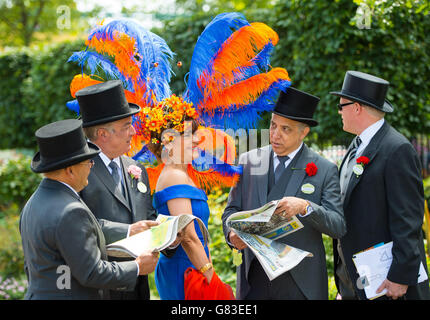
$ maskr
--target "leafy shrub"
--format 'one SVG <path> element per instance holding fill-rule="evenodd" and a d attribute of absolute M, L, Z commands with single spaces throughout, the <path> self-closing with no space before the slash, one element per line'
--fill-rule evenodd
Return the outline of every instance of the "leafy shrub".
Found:
<path fill-rule="evenodd" d="M 66 102 L 72 99 L 69 88 L 70 83 L 74 75 L 80 73 L 80 68 L 75 64 L 67 63 L 68 58 L 75 51 L 81 50 L 84 45 L 83 40 L 74 42 L 66 42 L 59 45 L 47 47 L 43 50 L 24 50 L 0 55 L 0 136 L 4 138 L 0 140 L 0 148 L 30 148 L 34 150 L 37 144 L 33 133 L 44 125 L 58 120 L 75 117 L 74 113 L 67 109 Z"/>
<path fill-rule="evenodd" d="M 22 89 L 23 82 L 27 79 L 31 68 L 31 58 L 28 52 L 23 51 L 0 56 L 0 138 L 0 149 L 9 148 L 23 145 L 28 137 L 26 129 L 29 124 L 25 119 L 26 108 L 22 99 L 23 94 Z"/>
<path fill-rule="evenodd" d="M 228 192 L 225 192 L 221 189 L 217 188 L 208 195 L 208 203 L 211 213 L 208 225 L 208 229 L 211 237 L 211 241 L 209 245 L 211 256 L 215 271 L 221 280 L 229 284 L 235 293 L 236 283 L 236 268 L 232 261 L 232 255 L 230 247 L 226 243 L 223 231 L 222 221 L 221 217 L 226 206 L 226 202 L 228 197 Z"/>
<path fill-rule="evenodd" d="M 1 203 L 0 209 L 2 211 L 13 204 L 18 205 L 20 210 L 36 189 L 41 180 L 41 175 L 35 173 L 30 169 L 31 158 L 27 156 L 21 155 L 16 159 L 12 159 L 8 161 L 0 167 L 0 203 Z M 0 211 L 0 218 L 2 214 Z M 2 205 L 5 208 L 1 208 Z"/>
<path fill-rule="evenodd" d="M 0 275 L 7 277 L 22 277 L 24 270 L 24 258 L 19 230 L 19 215 L 15 210 L 15 214 L 11 214 L 1 219 L 0 220 Z"/>

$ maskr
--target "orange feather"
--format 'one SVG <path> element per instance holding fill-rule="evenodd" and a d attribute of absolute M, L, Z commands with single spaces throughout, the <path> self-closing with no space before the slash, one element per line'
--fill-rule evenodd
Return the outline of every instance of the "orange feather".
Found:
<path fill-rule="evenodd" d="M 136 60 L 135 56 L 137 51 L 136 48 L 136 44 L 135 40 L 124 33 L 114 32 L 114 40 L 104 39 L 97 39 L 97 37 L 93 37 L 91 40 L 87 40 L 86 43 L 88 46 L 94 49 L 99 53 L 108 55 L 114 57 L 115 63 L 118 69 L 123 75 L 132 79 L 136 80 L 139 74 L 140 70 L 140 63 Z"/>
<path fill-rule="evenodd" d="M 274 45 L 278 43 L 279 38 L 276 32 L 264 23 L 255 22 L 248 26 L 243 27 L 233 33 L 222 45 L 213 63 L 214 73 L 210 78 L 206 72 L 200 76 L 198 83 L 200 88 L 203 88 L 205 99 L 211 93 L 218 92 L 231 85 L 234 80 L 234 74 L 238 69 L 250 66 L 254 64 L 251 60 L 270 42 Z"/>
<path fill-rule="evenodd" d="M 75 75 L 70 85 L 70 91 L 73 98 L 76 98 L 76 92 L 82 89 L 95 84 L 102 83 L 102 81 L 95 80 L 93 79 L 89 76 L 85 74 L 78 74 L 80 75 Z"/>
<path fill-rule="evenodd" d="M 283 68 L 274 68 L 266 73 L 259 74 L 233 85 L 225 89 L 221 92 L 213 92 L 212 96 L 207 98 L 207 100 L 202 102 L 199 107 L 205 109 L 210 114 L 221 107 L 223 110 L 232 105 L 246 105 L 253 102 L 260 96 L 262 92 L 268 89 L 272 84 L 280 79 L 291 81 L 286 70 Z"/>

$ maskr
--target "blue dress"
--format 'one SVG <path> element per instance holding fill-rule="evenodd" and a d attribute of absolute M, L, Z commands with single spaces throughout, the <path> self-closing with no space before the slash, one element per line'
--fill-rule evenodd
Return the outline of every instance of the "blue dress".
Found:
<path fill-rule="evenodd" d="M 155 283 L 161 300 L 184 300 L 184 273 L 187 268 L 193 266 L 181 244 L 172 257 L 168 258 L 161 254 L 155 272 Z M 164 215 L 170 215 L 166 201 L 177 198 L 189 198 L 191 201 L 193 215 L 201 219 L 207 228 L 210 213 L 207 201 L 207 195 L 203 190 L 186 184 L 180 184 L 168 187 L 154 194 L 153 201 L 153 205 L 157 212 Z M 209 252 L 208 247 L 204 245 L 204 239 L 197 222 L 194 221 L 196 232 L 209 258 Z"/>

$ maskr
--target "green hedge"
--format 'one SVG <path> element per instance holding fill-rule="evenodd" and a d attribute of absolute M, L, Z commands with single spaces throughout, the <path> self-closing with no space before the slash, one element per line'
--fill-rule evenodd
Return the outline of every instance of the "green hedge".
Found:
<path fill-rule="evenodd" d="M 27 148 L 36 149 L 36 141 L 33 133 L 39 128 L 47 123 L 67 118 L 75 117 L 75 114 L 67 109 L 65 103 L 72 99 L 69 88 L 70 83 L 74 75 L 80 73 L 80 68 L 74 63 L 65 63 L 73 52 L 82 49 L 84 45 L 83 41 L 70 42 L 35 51 L 26 50 L 0 55 L 0 149 L 19 148 Z"/>
<path fill-rule="evenodd" d="M 17 159 L 9 160 L 6 165 L 0 165 L 0 209 L 4 209 L 17 204 L 19 210 L 22 209 L 25 204 L 36 189 L 42 178 L 42 176 L 33 172 L 30 167 L 31 157 L 21 156 Z M 0 212 L 0 219 L 2 216 L 2 212 Z"/>
<path fill-rule="evenodd" d="M 26 109 L 22 100 L 23 93 L 22 92 L 24 81 L 28 78 L 31 67 L 31 59 L 28 53 L 24 52 L 18 52 L 0 56 L 0 145 L 0 149 L 12 148 L 12 146 L 18 146 L 24 144 L 29 137 L 26 130 L 28 124 L 25 123 L 24 118 L 26 113 Z"/>

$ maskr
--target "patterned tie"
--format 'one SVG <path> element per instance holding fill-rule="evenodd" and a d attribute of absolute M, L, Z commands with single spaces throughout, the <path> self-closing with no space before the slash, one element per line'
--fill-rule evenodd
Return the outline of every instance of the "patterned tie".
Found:
<path fill-rule="evenodd" d="M 354 159 L 358 148 L 362 142 L 358 135 L 353 141 L 353 146 L 351 150 L 350 155 L 348 162 L 348 163 L 353 159 Z"/>
<path fill-rule="evenodd" d="M 341 170 L 340 180 L 341 194 L 342 201 L 343 201 L 345 196 L 348 185 L 353 171 L 354 161 L 350 161 L 356 158 L 355 157 L 357 150 L 359 146 L 362 142 L 358 135 L 353 141 L 351 151 L 350 149 L 349 157 L 347 163 L 346 160 Z"/>
<path fill-rule="evenodd" d="M 289 156 L 277 156 L 277 157 L 280 162 L 276 168 L 275 173 L 275 184 L 276 184 L 281 176 L 285 169 L 285 163 L 289 158 Z"/>
<path fill-rule="evenodd" d="M 112 170 L 112 175 L 114 182 L 116 186 L 116 189 L 124 196 L 122 185 L 118 170 L 119 170 L 119 168 L 117 164 L 113 161 L 112 160 L 109 164 L 109 166 Z"/>

